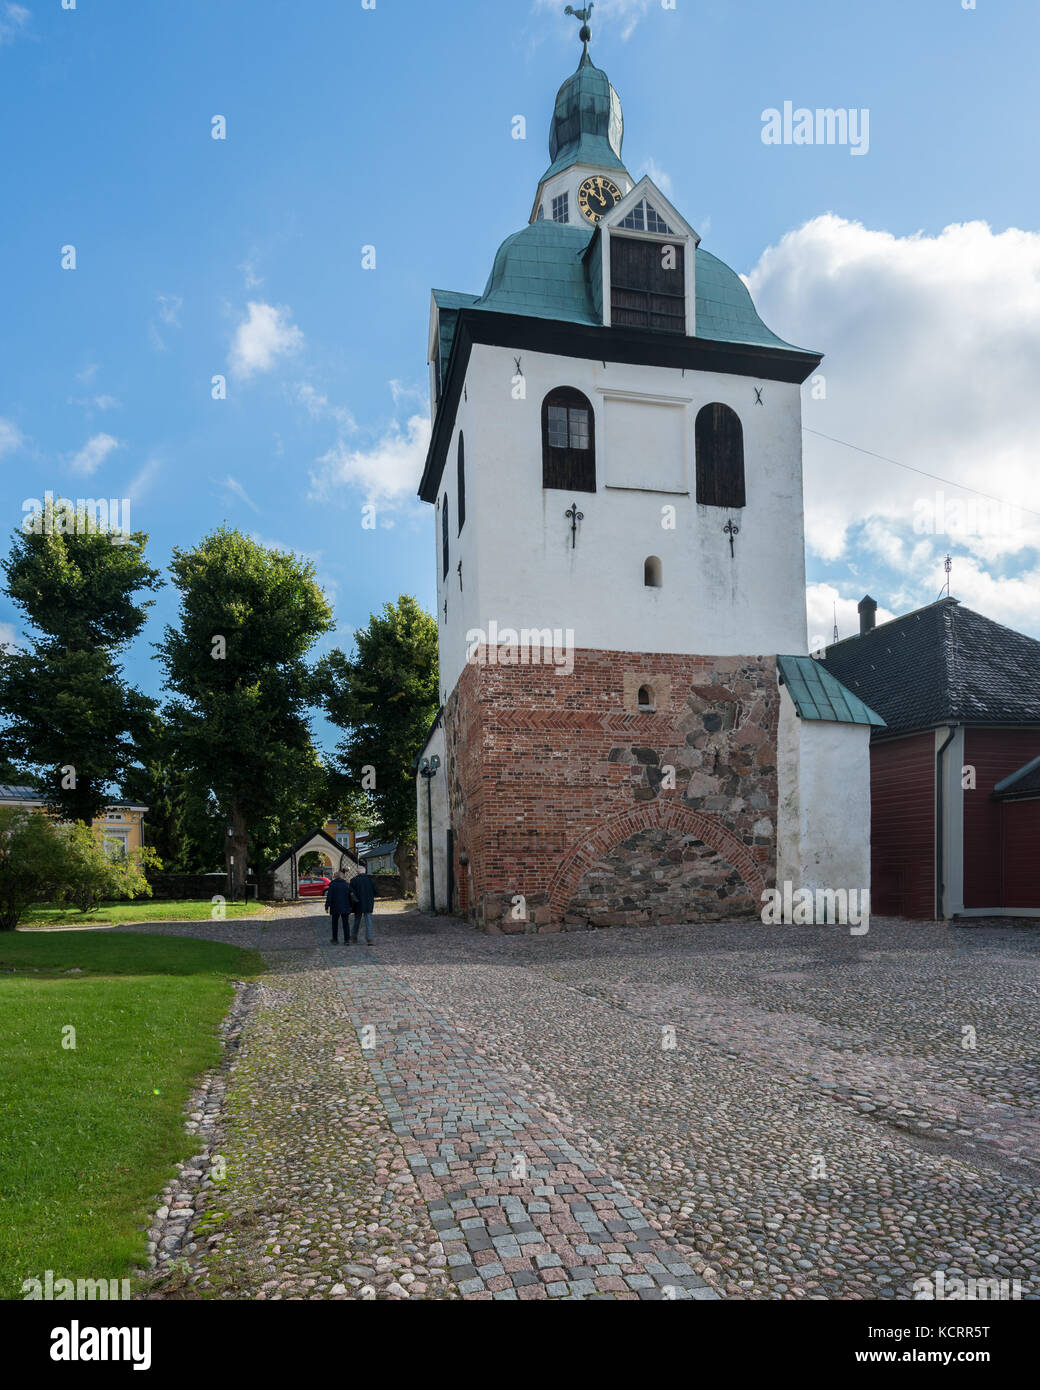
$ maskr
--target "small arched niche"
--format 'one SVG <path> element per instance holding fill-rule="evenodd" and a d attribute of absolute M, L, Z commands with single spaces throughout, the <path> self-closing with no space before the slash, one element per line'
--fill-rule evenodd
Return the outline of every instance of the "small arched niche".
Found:
<path fill-rule="evenodd" d="M 658 588 L 662 587 L 662 562 L 658 556 L 648 556 L 644 562 L 644 586 Z"/>
<path fill-rule="evenodd" d="M 640 712 L 654 712 L 656 708 L 655 696 L 652 686 L 643 684 L 639 687 L 637 698 L 637 707 Z"/>

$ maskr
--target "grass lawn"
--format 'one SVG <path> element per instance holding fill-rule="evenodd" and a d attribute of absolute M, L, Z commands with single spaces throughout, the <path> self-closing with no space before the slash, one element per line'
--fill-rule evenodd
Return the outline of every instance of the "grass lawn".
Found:
<path fill-rule="evenodd" d="M 191 921 L 210 920 L 214 905 L 210 899 L 155 902 L 146 898 L 132 902 L 120 901 L 103 903 L 85 915 L 73 907 L 39 904 L 31 908 L 22 920 L 22 926 L 77 926 L 101 923 L 115 925 L 162 921 Z M 223 906 L 226 918 L 265 916 L 271 910 L 265 904 L 256 902 L 228 902 Z"/>
<path fill-rule="evenodd" d="M 190 1155 L 194 1146 L 183 1130 L 183 1108 L 193 1080 L 220 1056 L 216 1030 L 232 999 L 232 980 L 253 976 L 263 968 L 258 953 L 214 942 L 133 934 L 2 932 L 0 940 L 0 1298 L 21 1298 L 21 1281 L 53 1269 L 55 1278 L 122 1278 L 145 1260 L 146 1227 L 159 1191 L 173 1173 L 173 1163 Z M 75 1051 L 61 1046 L 67 1025 L 75 1027 Z"/>

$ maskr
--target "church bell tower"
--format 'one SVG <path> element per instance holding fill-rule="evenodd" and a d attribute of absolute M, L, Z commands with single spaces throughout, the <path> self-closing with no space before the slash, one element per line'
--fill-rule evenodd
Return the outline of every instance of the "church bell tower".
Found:
<path fill-rule="evenodd" d="M 700 245 L 698 233 L 649 177 L 635 178 L 624 165 L 622 101 L 590 55 L 589 7 L 581 12 L 579 66 L 558 91 L 550 127 L 548 166 L 537 183 L 528 223 L 499 246 L 483 294 L 433 290 L 429 340 L 433 433 L 418 494 L 435 508 L 442 711 L 421 756 L 440 758 L 434 796 L 421 780 L 419 842 L 426 901 L 456 911 L 490 932 L 550 930 L 757 915 L 762 891 L 776 881 L 780 800 L 778 653 L 806 659 L 800 387 L 822 358 L 781 340 L 762 323 L 740 276 Z"/>

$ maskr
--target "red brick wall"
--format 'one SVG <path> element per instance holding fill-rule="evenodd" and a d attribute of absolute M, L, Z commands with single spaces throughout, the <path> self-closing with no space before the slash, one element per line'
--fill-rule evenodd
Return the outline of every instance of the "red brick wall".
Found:
<path fill-rule="evenodd" d="M 524 931 L 570 925 L 713 918 L 758 911 L 760 891 L 775 880 L 777 688 L 773 657 L 708 657 L 577 651 L 572 675 L 547 665 L 468 665 L 446 705 L 445 722 L 451 812 L 458 851 L 469 855 L 475 918 L 491 930 Z M 652 714 L 625 709 L 626 672 L 629 686 L 648 681 L 661 695 Z"/>

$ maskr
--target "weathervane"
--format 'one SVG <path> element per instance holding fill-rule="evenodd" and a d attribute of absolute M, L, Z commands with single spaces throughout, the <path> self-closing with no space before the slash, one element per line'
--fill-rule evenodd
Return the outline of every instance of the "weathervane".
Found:
<path fill-rule="evenodd" d="M 591 39 L 591 31 L 589 27 L 589 22 L 594 5 L 591 0 L 583 9 L 577 10 L 572 5 L 567 5 L 564 12 L 577 18 L 582 23 L 579 32 L 579 38 L 586 47 Z"/>
<path fill-rule="evenodd" d="M 950 577 L 952 569 L 952 556 L 948 553 L 945 558 L 944 565 L 946 576 L 945 586 L 947 597 L 950 595 Z"/>

